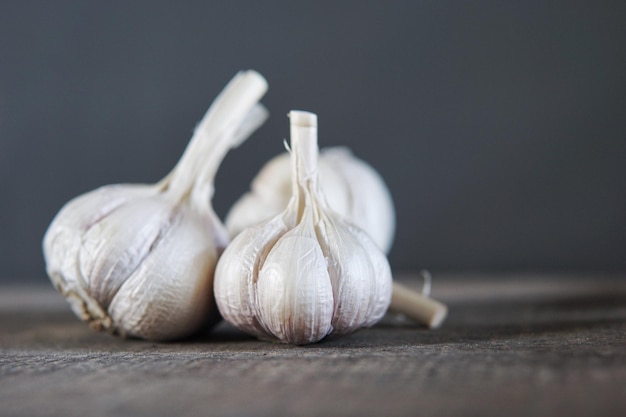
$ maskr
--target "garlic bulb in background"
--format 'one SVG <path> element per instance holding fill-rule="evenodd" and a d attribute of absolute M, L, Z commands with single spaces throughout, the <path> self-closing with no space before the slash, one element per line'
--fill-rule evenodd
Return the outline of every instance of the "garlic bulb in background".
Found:
<path fill-rule="evenodd" d="M 327 207 L 318 186 L 317 116 L 312 113 L 293 111 L 289 114 L 291 126 L 292 196 L 284 211 L 266 221 L 244 230 L 232 241 L 221 256 L 216 269 L 214 287 L 217 304 L 221 314 L 229 322 L 240 329 L 260 337 L 296 344 L 315 343 L 330 334 L 346 334 L 374 324 L 384 315 L 390 303 L 392 281 L 390 267 L 385 256 L 365 231 L 343 220 L 341 216 Z"/>
<path fill-rule="evenodd" d="M 320 187 L 330 207 L 335 211 L 368 233 L 386 254 L 391 248 L 395 231 L 395 212 L 391 195 L 381 176 L 368 164 L 353 155 L 348 148 L 340 147 L 322 149 L 319 159 L 319 177 Z M 233 206 L 226 217 L 225 224 L 231 236 L 235 236 L 244 229 L 276 215 L 285 209 L 291 197 L 291 172 L 290 157 L 286 152 L 275 157 L 265 164 L 252 182 L 250 191 L 243 195 Z"/>
<path fill-rule="evenodd" d="M 71 200 L 59 212 L 47 230 L 43 245 L 47 271 L 56 288 L 68 299 L 74 312 L 94 328 L 122 335 L 155 340 L 170 340 L 184 337 L 194 332 L 207 320 L 218 318 L 212 295 L 213 275 L 218 256 L 229 240 L 228 234 L 212 209 L 213 182 L 217 169 L 229 149 L 237 145 L 263 123 L 267 115 L 265 110 L 258 102 L 267 89 L 266 80 L 255 71 L 238 73 L 215 100 L 198 126 L 180 161 L 169 175 L 155 185 L 115 185 L 105 186 Z"/>

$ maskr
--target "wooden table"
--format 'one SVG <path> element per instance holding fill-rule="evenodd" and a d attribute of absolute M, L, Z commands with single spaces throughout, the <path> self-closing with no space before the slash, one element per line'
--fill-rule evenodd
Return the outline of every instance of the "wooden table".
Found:
<path fill-rule="evenodd" d="M 549 274 L 455 275 L 435 274 L 433 296 L 449 304 L 450 314 L 442 328 L 433 331 L 388 316 L 377 326 L 349 336 L 301 348 L 257 341 L 224 324 L 205 336 L 187 342 L 162 344 L 133 340 L 124 340 L 94 332 L 75 318 L 62 298 L 48 286 L 0 286 L 0 416 L 128 416 L 494 416 L 626 416 L 626 274 L 555 275 Z M 404 274 L 397 279 L 417 289 L 420 285 L 416 275 Z"/>

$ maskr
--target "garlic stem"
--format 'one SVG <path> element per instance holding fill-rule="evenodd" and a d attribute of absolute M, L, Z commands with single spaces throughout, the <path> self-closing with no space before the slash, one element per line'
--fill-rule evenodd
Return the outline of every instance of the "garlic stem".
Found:
<path fill-rule="evenodd" d="M 229 149 L 241 143 L 240 125 L 248 118 L 258 119 L 251 125 L 259 125 L 260 118 L 266 115 L 253 107 L 260 99 L 267 89 L 267 83 L 261 75 L 254 71 L 243 71 L 232 79 L 213 103 L 197 126 L 190 142 L 172 173 L 169 188 L 173 193 L 174 200 L 179 199 L 187 195 L 195 184 L 212 184 L 217 168 Z M 251 130 L 244 128 L 244 133 Z"/>
<path fill-rule="evenodd" d="M 317 115 L 313 113 L 302 111 L 290 111 L 288 116 L 290 120 L 291 151 L 297 156 L 292 159 L 292 170 L 297 181 L 293 181 L 293 195 L 296 196 L 296 201 L 298 205 L 297 218 L 300 219 L 306 202 L 306 193 L 303 189 L 310 191 L 317 191 L 318 157 L 319 151 L 317 139 Z"/>
<path fill-rule="evenodd" d="M 448 310 L 446 305 L 433 299 L 426 297 L 420 293 L 410 289 L 394 281 L 393 286 L 390 312 L 402 314 L 415 321 L 426 325 L 431 329 L 440 327 L 447 315 Z"/>
<path fill-rule="evenodd" d="M 290 123 L 290 129 L 292 148 L 292 152 L 295 152 L 298 157 L 296 163 L 296 175 L 299 180 L 310 180 L 314 178 L 317 172 L 318 161 L 317 126 L 317 116 L 313 113 L 301 111 L 292 111 L 289 113 Z"/>

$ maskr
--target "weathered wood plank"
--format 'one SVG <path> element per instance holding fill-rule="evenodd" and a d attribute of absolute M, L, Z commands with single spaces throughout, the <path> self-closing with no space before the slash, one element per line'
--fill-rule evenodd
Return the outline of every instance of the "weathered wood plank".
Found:
<path fill-rule="evenodd" d="M 303 348 L 257 341 L 225 325 L 189 342 L 164 344 L 122 339 L 94 332 L 74 318 L 62 299 L 48 287 L 5 287 L 0 289 L 0 414 L 9 416 L 84 415 L 274 416 L 279 415 L 344 416 L 372 416 L 458 415 L 467 416 L 626 416 L 626 281 L 621 277 L 599 276 L 495 276 L 437 277 L 433 294 L 450 305 L 450 317 L 441 329 L 432 331 L 388 317 L 376 327 Z M 400 279 L 417 288 L 418 280 L 407 274 Z"/>

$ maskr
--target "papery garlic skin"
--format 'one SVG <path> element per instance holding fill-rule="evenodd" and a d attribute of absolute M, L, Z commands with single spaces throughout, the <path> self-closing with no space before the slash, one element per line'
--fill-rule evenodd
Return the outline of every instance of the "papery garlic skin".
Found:
<path fill-rule="evenodd" d="M 44 238 L 43 246 L 47 272 L 55 286 L 69 301 L 74 312 L 94 328 L 125 336 L 138 337 L 151 340 L 174 340 L 190 335 L 204 323 L 218 318 L 212 293 L 213 275 L 218 256 L 229 241 L 228 233 L 215 214 L 210 203 L 213 192 L 213 180 L 218 166 L 228 150 L 242 141 L 266 120 L 267 112 L 257 103 L 268 87 L 266 81 L 257 72 L 247 71 L 237 75 L 216 99 L 197 128 L 182 158 L 172 172 L 159 183 L 152 185 L 125 184 L 105 186 L 75 198 L 66 204 L 51 223 Z"/>
<path fill-rule="evenodd" d="M 385 253 L 389 252 L 392 245 L 395 232 L 395 211 L 391 194 L 384 181 L 375 169 L 364 161 L 354 156 L 348 148 L 342 147 L 322 148 L 319 159 L 319 173 L 320 187 L 329 206 L 335 211 L 367 232 Z M 232 207 L 226 217 L 225 224 L 231 236 L 235 236 L 243 230 L 275 215 L 285 209 L 291 197 L 291 166 L 289 154 L 283 153 L 273 158 L 263 166 L 251 184 L 251 190 L 243 195 Z"/>
<path fill-rule="evenodd" d="M 229 244 L 218 262 L 215 275 L 214 290 L 219 311 L 227 321 L 242 330 L 260 337 L 299 345 L 318 342 L 329 334 L 346 334 L 374 324 L 384 315 L 390 303 L 392 282 L 389 264 L 385 256 L 365 231 L 347 222 L 326 206 L 317 184 L 317 118 L 313 113 L 291 111 L 292 165 L 295 173 L 292 184 L 292 198 L 282 213 L 243 231 Z"/>

